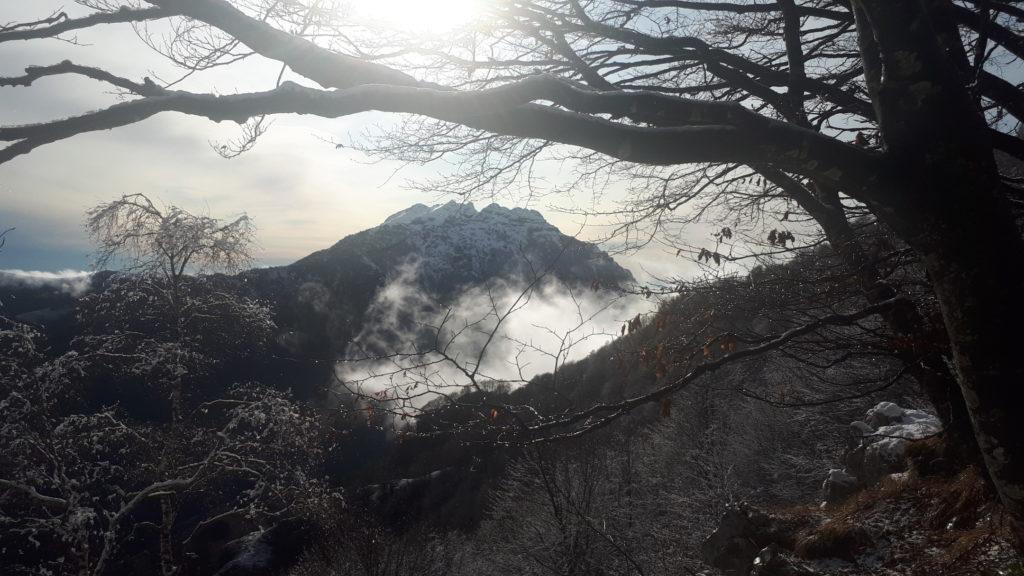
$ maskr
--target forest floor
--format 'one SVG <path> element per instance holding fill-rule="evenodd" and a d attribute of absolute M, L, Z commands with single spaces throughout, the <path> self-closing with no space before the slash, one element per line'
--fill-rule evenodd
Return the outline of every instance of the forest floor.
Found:
<path fill-rule="evenodd" d="M 975 465 L 953 470 L 934 470 L 935 454 L 927 445 L 910 456 L 911 468 L 907 472 L 891 475 L 874 487 L 860 491 L 839 504 L 821 508 L 791 509 L 784 514 L 793 517 L 803 516 L 807 527 L 795 536 L 793 550 L 814 573 L 825 575 L 990 576 L 1024 576 L 1021 561 L 1012 548 L 1008 523 L 992 491 Z"/>

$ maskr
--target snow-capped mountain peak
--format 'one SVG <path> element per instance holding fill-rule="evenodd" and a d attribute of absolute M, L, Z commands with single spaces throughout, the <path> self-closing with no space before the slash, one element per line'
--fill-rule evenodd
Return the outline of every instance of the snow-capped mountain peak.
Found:
<path fill-rule="evenodd" d="M 320 250 L 286 267 L 250 271 L 244 275 L 259 296 L 282 303 L 284 322 L 302 326 L 301 331 L 311 343 L 341 350 L 359 330 L 362 317 L 377 293 L 396 278 L 413 270 L 416 287 L 434 300 L 444 304 L 470 287 L 527 281 L 544 272 L 545 278 L 586 289 L 607 289 L 630 284 L 634 277 L 597 246 L 563 234 L 537 211 L 491 204 L 479 211 L 470 203 L 451 202 L 434 206 L 416 204 L 389 217 L 380 225 L 349 236 L 324 250 Z"/>
<path fill-rule="evenodd" d="M 453 200 L 447 203 L 429 206 L 419 203 L 390 216 L 384 221 L 384 225 L 408 225 L 413 224 L 426 225 L 439 224 L 453 218 L 460 219 L 472 218 L 478 214 L 472 203 L 460 203 Z"/>
<path fill-rule="evenodd" d="M 397 225 L 430 226 L 447 223 L 451 220 L 464 221 L 477 219 L 479 224 L 491 224 L 506 223 L 510 225 L 517 226 L 528 223 L 548 225 L 543 216 L 535 210 L 520 208 L 506 208 L 496 203 L 492 203 L 478 212 L 472 202 L 462 203 L 453 200 L 447 203 L 430 206 L 420 203 L 398 212 L 385 219 L 383 225 Z M 466 222 L 451 222 L 457 225 Z"/>
<path fill-rule="evenodd" d="M 374 269 L 376 274 L 386 277 L 403 265 L 416 264 L 423 288 L 442 297 L 466 285 L 475 285 L 497 279 L 521 279 L 546 271 L 553 277 L 570 284 L 607 287 L 627 284 L 633 280 L 632 275 L 596 246 L 563 234 L 537 211 L 523 208 L 507 208 L 493 203 L 478 211 L 473 204 L 453 201 L 432 206 L 417 204 L 391 215 L 381 225 L 343 239 L 329 249 L 317 252 L 290 266 L 294 270 L 310 268 L 351 272 L 354 263 Z"/>

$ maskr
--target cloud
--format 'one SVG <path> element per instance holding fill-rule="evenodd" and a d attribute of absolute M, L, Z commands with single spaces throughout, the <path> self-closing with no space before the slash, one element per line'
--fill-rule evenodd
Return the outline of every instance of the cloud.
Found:
<path fill-rule="evenodd" d="M 537 375 L 554 371 L 567 362 L 579 360 L 619 336 L 622 325 L 637 314 L 651 311 L 656 303 L 637 297 L 573 287 L 551 278 L 531 288 L 523 281 L 496 281 L 464 290 L 447 305 L 441 305 L 420 287 L 418 280 L 419 268 L 415 262 L 398 268 L 385 287 L 378 292 L 366 315 L 364 326 L 336 367 L 336 375 L 348 388 L 393 399 L 397 404 L 414 410 L 437 396 L 438 392 L 449 393 L 472 386 L 474 377 L 481 386 L 503 381 L 517 387 Z"/>
<path fill-rule="evenodd" d="M 33 288 L 48 287 L 78 297 L 89 289 L 93 272 L 74 270 L 64 270 L 57 272 L 31 271 L 16 269 L 0 270 L 0 287 L 25 288 Z"/>

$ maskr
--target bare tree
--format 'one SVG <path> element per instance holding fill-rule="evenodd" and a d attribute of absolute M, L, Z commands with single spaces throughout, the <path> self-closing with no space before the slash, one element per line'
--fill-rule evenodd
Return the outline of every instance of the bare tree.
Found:
<path fill-rule="evenodd" d="M 408 528 L 402 532 L 392 531 L 378 525 L 379 521 L 351 510 L 345 512 L 331 523 L 333 529 L 323 545 L 311 550 L 288 572 L 288 576 L 427 576 L 439 574 L 456 574 L 461 572 L 463 548 L 458 535 L 450 534 L 436 535 L 417 528 Z"/>
<path fill-rule="evenodd" d="M 170 313 L 173 330 L 172 338 L 181 348 L 177 353 L 179 358 L 187 355 L 184 349 L 190 315 L 202 314 L 201 306 L 186 301 L 185 284 L 187 272 L 237 271 L 251 260 L 250 248 L 254 240 L 254 226 L 245 214 L 232 221 L 222 222 L 211 217 L 194 215 L 176 206 L 160 208 L 144 194 L 131 194 L 87 211 L 86 227 L 97 247 L 95 263 L 98 268 L 112 263 L 122 264 L 138 288 L 159 297 L 165 310 Z M 179 376 L 170 391 L 176 419 L 181 417 L 182 393 Z M 179 361 L 171 371 L 184 374 L 184 365 Z"/>
<path fill-rule="evenodd" d="M 255 227 L 245 214 L 231 221 L 223 221 L 207 216 L 195 215 L 177 206 L 159 207 L 144 194 L 137 193 L 123 196 L 115 201 L 98 205 L 87 212 L 86 228 L 96 245 L 95 266 L 100 267 L 115 263 L 132 272 L 151 275 L 159 273 L 169 285 L 177 285 L 187 272 L 196 274 L 219 271 L 232 272 L 240 270 L 252 260 L 251 250 L 254 239 Z"/>
<path fill-rule="evenodd" d="M 404 39 L 400 51 L 386 45 L 395 37 L 366 38 L 319 3 L 231 2 L 224 0 L 158 0 L 122 9 L 106 1 L 89 1 L 96 12 L 76 19 L 58 15 L 4 27 L 0 42 L 31 40 L 104 24 L 171 20 L 177 32 L 168 44 L 151 43 L 188 72 L 228 64 L 254 52 L 278 61 L 323 90 L 286 82 L 268 91 L 220 96 L 185 92 L 68 62 L 29 68 L 23 76 L 2 79 L 0 85 L 28 85 L 42 77 L 71 73 L 111 84 L 134 97 L 99 111 L 65 119 L 0 128 L 0 139 L 11 143 L 0 154 L 0 162 L 83 132 L 122 127 L 166 110 L 240 123 L 269 114 L 290 112 L 335 117 L 371 110 L 414 114 L 413 125 L 377 149 L 416 162 L 465 151 L 476 182 L 493 183 L 519 173 L 545 150 L 581 161 L 597 158 L 648 166 L 745 165 L 770 179 L 787 198 L 800 202 L 805 212 L 842 218 L 850 201 L 867 209 L 920 255 L 937 297 L 959 385 L 989 472 L 1019 536 L 1024 539 L 1024 421 L 1013 407 L 1022 405 L 1019 387 L 1007 385 L 1023 378 L 1013 335 L 1024 322 L 1024 305 L 1017 296 L 1024 284 L 1024 244 L 1014 215 L 1021 202 L 1016 182 L 1002 178 L 993 153 L 1024 157 L 1024 144 L 1012 130 L 1024 114 L 1022 95 L 1010 72 L 1024 55 L 1020 35 L 1021 11 L 1013 4 L 969 0 L 784 0 L 763 4 L 622 0 L 502 2 L 468 48 L 430 46 Z M 881 297 L 871 312 L 890 311 L 892 298 Z M 830 240 L 842 247 L 843 230 L 831 227 Z"/>

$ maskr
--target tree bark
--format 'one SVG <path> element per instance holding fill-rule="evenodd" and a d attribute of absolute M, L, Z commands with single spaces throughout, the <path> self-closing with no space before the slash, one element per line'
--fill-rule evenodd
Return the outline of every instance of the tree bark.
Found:
<path fill-rule="evenodd" d="M 942 40 L 954 34 L 943 11 L 949 2 L 924 3 L 917 0 L 853 0 L 865 66 L 881 67 L 878 83 L 869 85 L 890 164 L 877 178 L 887 192 L 870 207 L 922 256 L 943 315 L 957 377 L 989 475 L 1010 520 L 1019 552 L 1024 553 L 1024 418 L 1020 414 L 1024 401 L 1024 366 L 1019 357 L 1019 332 L 1024 322 L 1024 244 L 1001 186 L 988 128 L 976 102 L 966 87 L 962 54 L 951 52 Z"/>
<path fill-rule="evenodd" d="M 160 498 L 161 522 L 159 531 L 160 555 L 161 572 L 163 576 L 176 576 L 178 569 L 174 556 L 173 545 L 171 531 L 176 515 L 176 510 L 173 502 L 174 494 L 162 494 Z"/>
<path fill-rule="evenodd" d="M 1019 550 L 1024 551 L 1024 418 L 1020 414 L 1024 401 L 1024 363 L 1020 357 L 1021 332 L 1024 322 L 1024 243 L 1009 216 L 1009 205 L 992 196 L 992 192 L 976 188 L 965 182 L 959 203 L 949 208 L 963 207 L 967 210 L 946 214 L 940 221 L 928 217 L 926 225 L 936 231 L 922 237 L 922 252 L 942 310 L 959 382 L 990 477 L 1011 520 Z"/>

